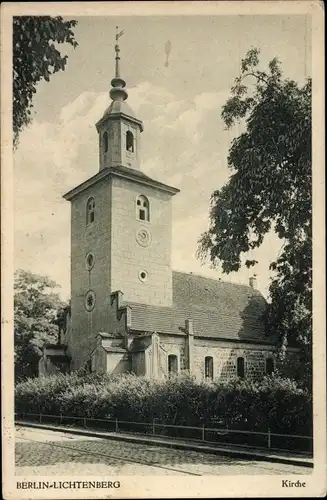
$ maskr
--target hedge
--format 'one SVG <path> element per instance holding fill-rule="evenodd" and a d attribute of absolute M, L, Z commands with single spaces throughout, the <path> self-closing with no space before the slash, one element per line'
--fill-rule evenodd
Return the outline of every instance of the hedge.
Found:
<path fill-rule="evenodd" d="M 290 379 L 286 379 L 274 374 L 263 379 L 260 383 L 237 379 L 226 383 L 214 383 L 198 382 L 192 377 L 185 375 L 163 380 L 152 380 L 131 374 L 101 376 L 97 375 L 81 376 L 77 374 L 61 374 L 25 380 L 15 387 L 15 413 L 37 413 L 60 414 L 74 416 L 86 416 L 90 418 L 107 418 L 138 422 L 151 422 L 154 418 L 158 423 L 193 426 L 212 425 L 213 420 L 219 427 L 265 432 L 270 428 L 271 432 L 293 434 L 312 435 L 312 400 L 309 392 Z"/>

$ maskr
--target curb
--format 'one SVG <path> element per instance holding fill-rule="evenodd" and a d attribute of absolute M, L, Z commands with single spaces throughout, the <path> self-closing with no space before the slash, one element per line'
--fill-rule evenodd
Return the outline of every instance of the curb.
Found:
<path fill-rule="evenodd" d="M 227 456 L 276 463 L 313 468 L 313 462 L 305 459 L 298 459 L 290 457 L 271 455 L 265 455 L 256 452 L 228 449 L 217 447 L 212 447 L 189 443 L 189 444 L 171 441 L 167 441 L 145 437 L 112 433 L 104 433 L 97 431 L 63 427 L 22 421 L 16 421 L 14 425 L 20 425 L 25 427 L 40 428 L 60 432 L 68 432 L 72 434 L 109 439 L 140 444 L 145 444 L 148 446 L 160 446 L 170 448 Z"/>

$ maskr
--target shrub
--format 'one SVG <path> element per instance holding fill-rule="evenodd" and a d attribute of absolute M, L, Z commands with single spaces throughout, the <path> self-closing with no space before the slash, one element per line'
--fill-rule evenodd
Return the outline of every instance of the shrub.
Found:
<path fill-rule="evenodd" d="M 15 391 L 16 413 L 48 413 L 95 418 L 105 418 L 146 423 L 156 419 L 156 423 L 190 426 L 215 426 L 263 432 L 270 428 L 271 432 L 310 435 L 312 431 L 312 402 L 310 394 L 307 390 L 300 387 L 292 380 L 274 374 L 263 379 L 260 383 L 237 379 L 226 383 L 218 382 L 214 383 L 198 382 L 191 376 L 185 375 L 162 380 L 152 380 L 131 374 L 115 375 L 90 375 L 84 376 L 75 373 L 68 375 L 61 374 L 27 380 L 17 385 Z"/>

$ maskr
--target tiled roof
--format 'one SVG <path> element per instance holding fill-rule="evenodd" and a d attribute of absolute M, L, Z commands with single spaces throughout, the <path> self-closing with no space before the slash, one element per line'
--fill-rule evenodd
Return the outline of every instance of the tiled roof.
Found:
<path fill-rule="evenodd" d="M 120 174 L 124 176 L 129 176 L 134 179 L 138 179 L 142 181 L 148 182 L 154 184 L 156 187 L 166 189 L 172 190 L 174 193 L 178 193 L 179 189 L 173 187 L 158 181 L 150 177 L 142 172 L 142 171 L 119 165 L 120 166 L 114 166 L 110 168 L 110 171 L 119 175 Z"/>
<path fill-rule="evenodd" d="M 131 309 L 131 330 L 136 331 L 142 331 L 173 334 L 185 334 L 185 319 L 192 319 L 194 336 L 215 338 L 273 343 L 273 339 L 266 338 L 262 317 L 266 304 L 264 297 L 251 287 L 212 279 L 196 275 L 179 272 L 173 272 L 173 307 L 152 306 L 133 302 L 127 302 Z"/>
<path fill-rule="evenodd" d="M 98 181 L 111 176 L 119 176 L 142 184 L 146 184 L 161 190 L 168 192 L 173 195 L 179 192 L 179 189 L 173 187 L 163 183 L 151 178 L 142 172 L 138 170 L 123 166 L 122 165 L 102 169 L 96 174 L 69 191 L 63 195 L 63 198 L 70 201 L 78 194 L 82 192 L 91 186 Z"/>

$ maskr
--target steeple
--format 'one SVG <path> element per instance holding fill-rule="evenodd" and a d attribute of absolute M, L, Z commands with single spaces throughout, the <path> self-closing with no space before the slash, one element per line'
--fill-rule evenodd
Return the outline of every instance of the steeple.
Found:
<path fill-rule="evenodd" d="M 119 31 L 116 26 L 115 47 L 115 75 L 111 82 L 111 87 L 109 94 L 112 101 L 104 113 L 102 118 L 97 122 L 96 127 L 99 134 L 99 155 L 100 169 L 121 166 L 139 170 L 140 168 L 139 146 L 140 140 L 140 134 L 143 130 L 143 123 L 135 117 L 134 113 L 126 101 L 128 96 L 126 89 L 126 82 L 120 75 L 120 55 L 119 38 L 124 34 L 123 30 Z"/>
<path fill-rule="evenodd" d="M 125 34 L 123 30 L 118 33 L 118 26 L 116 26 L 116 40 L 115 51 L 116 55 L 115 56 L 115 77 L 111 81 L 112 88 L 110 90 L 109 95 L 113 101 L 125 101 L 129 95 L 125 89 L 126 84 L 125 80 L 120 77 L 120 55 L 119 57 L 120 48 L 118 43 L 119 37 Z"/>

